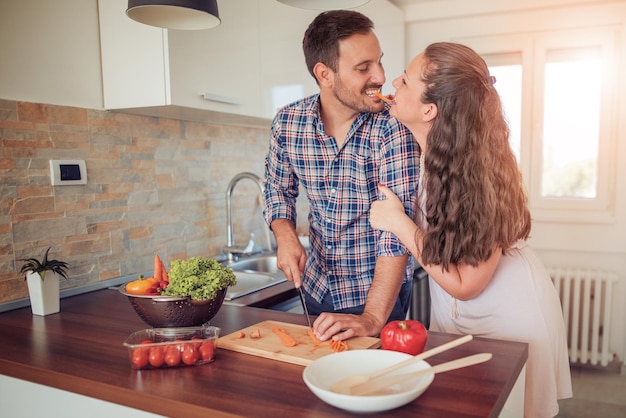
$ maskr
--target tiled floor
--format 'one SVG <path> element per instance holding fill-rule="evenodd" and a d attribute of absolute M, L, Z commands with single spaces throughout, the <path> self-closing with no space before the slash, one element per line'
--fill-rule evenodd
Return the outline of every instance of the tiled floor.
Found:
<path fill-rule="evenodd" d="M 572 367 L 573 398 L 560 401 L 560 412 L 557 418 L 626 418 L 626 375 L 613 371 L 609 372 L 598 370 Z"/>

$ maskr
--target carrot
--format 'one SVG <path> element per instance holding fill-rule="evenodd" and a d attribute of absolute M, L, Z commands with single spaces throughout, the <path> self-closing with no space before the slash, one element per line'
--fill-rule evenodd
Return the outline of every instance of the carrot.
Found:
<path fill-rule="evenodd" d="M 312 340 L 314 344 L 318 344 L 322 343 L 322 339 L 321 341 L 315 334 L 312 328 L 311 327 L 308 331 L 308 334 Z"/>
<path fill-rule="evenodd" d="M 169 277 L 165 267 L 163 263 L 161 262 L 160 261 L 161 269 L 161 280 L 165 281 L 169 283 Z"/>
<path fill-rule="evenodd" d="M 313 347 L 313 349 L 325 348 L 327 347 L 336 352 L 346 351 L 349 350 L 349 346 L 345 342 L 341 341 L 336 341 L 332 340 L 327 344 L 318 344 Z"/>
<path fill-rule="evenodd" d="M 284 330 L 280 328 L 276 327 L 275 326 L 272 330 L 272 331 L 279 336 L 283 344 L 288 347 L 292 347 L 296 345 L 297 345 L 297 343 L 295 339 Z"/>
<path fill-rule="evenodd" d="M 348 344 L 343 341 L 336 341 L 332 340 L 329 344 L 330 348 L 335 352 L 340 352 L 345 351 L 349 349 Z"/>
<path fill-rule="evenodd" d="M 260 329 L 258 328 L 255 329 L 255 330 L 251 332 L 250 337 L 250 338 L 255 339 L 257 339 L 261 337 Z"/>
<path fill-rule="evenodd" d="M 162 263 L 158 255 L 159 254 L 155 254 L 154 261 L 154 277 L 159 281 L 163 280 L 162 279 L 162 271 L 161 267 Z"/>
<path fill-rule="evenodd" d="M 245 333 L 243 332 L 239 332 L 236 336 L 237 339 L 240 339 L 245 338 Z"/>
<path fill-rule="evenodd" d="M 375 96 L 387 103 L 392 103 L 392 101 L 389 97 L 385 96 L 378 92 L 379 93 L 375 93 Z"/>

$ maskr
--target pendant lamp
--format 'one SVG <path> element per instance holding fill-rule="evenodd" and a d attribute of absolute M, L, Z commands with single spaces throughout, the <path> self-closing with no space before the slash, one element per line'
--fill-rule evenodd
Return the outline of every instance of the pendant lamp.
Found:
<path fill-rule="evenodd" d="M 369 0 L 278 0 L 279 2 L 290 6 L 307 9 L 323 10 L 342 9 L 347 9 L 361 6 L 369 2 Z"/>
<path fill-rule="evenodd" d="M 157 27 L 170 29 L 189 30 L 194 30 L 209 29 L 218 26 L 221 22 L 219 17 L 217 0 L 128 0 L 128 8 L 126 11 L 127 16 L 138 22 Z"/>

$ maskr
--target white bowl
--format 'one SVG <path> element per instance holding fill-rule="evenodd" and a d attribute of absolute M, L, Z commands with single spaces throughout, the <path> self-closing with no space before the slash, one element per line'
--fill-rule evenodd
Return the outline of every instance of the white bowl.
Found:
<path fill-rule="evenodd" d="M 393 394 L 357 396 L 335 393 L 330 389 L 333 384 L 348 376 L 356 374 L 368 374 L 405 360 L 411 356 L 407 354 L 390 350 L 374 349 L 364 349 L 360 350 L 352 350 L 331 354 L 320 358 L 314 361 L 303 370 L 303 380 L 310 390 L 323 401 L 338 408 L 357 413 L 370 413 L 389 410 L 402 406 L 413 401 L 427 389 L 434 379 L 434 374 L 427 374 L 404 383 L 393 387 L 398 392 Z M 423 360 L 414 364 L 401 369 L 390 374 L 400 374 L 432 367 Z"/>

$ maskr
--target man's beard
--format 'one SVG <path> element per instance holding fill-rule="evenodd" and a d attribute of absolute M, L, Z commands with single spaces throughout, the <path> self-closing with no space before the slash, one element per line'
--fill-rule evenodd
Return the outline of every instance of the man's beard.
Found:
<path fill-rule="evenodd" d="M 335 87 L 333 91 L 334 96 L 341 104 L 357 113 L 376 113 L 380 112 L 384 109 L 384 105 L 381 103 L 379 104 L 374 102 L 366 96 L 363 89 L 363 94 L 357 95 L 355 96 L 352 91 L 346 88 L 340 78 L 339 75 L 335 74 Z"/>

